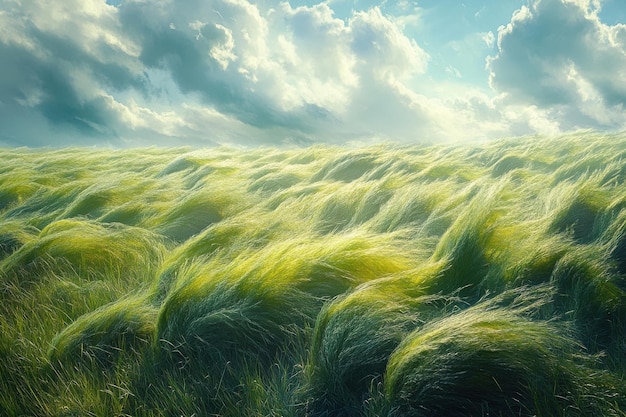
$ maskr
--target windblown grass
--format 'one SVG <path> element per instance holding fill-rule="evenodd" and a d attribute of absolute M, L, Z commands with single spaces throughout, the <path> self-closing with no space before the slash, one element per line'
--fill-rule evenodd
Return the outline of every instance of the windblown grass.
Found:
<path fill-rule="evenodd" d="M 563 335 L 559 326 L 518 316 L 513 309 L 486 309 L 479 304 L 465 311 L 431 322 L 407 336 L 390 357 L 387 366 L 385 385 L 388 399 L 398 414 L 412 416 L 489 415 L 493 413 L 509 415 L 603 415 L 603 401 L 610 403 L 611 395 L 606 396 L 601 386 L 597 386 L 600 377 L 580 372 L 579 367 L 590 366 L 577 363 L 573 352 L 577 342 Z M 599 402 L 581 403 L 580 399 L 593 394 Z"/>
<path fill-rule="evenodd" d="M 626 416 L 626 199 L 626 135 L 584 132 L 560 137 L 510 139 L 479 145 L 345 148 L 322 146 L 292 150 L 173 149 L 99 150 L 79 148 L 55 150 L 8 149 L 0 151 L 0 415 L 32 415 L 235 416 Z"/>

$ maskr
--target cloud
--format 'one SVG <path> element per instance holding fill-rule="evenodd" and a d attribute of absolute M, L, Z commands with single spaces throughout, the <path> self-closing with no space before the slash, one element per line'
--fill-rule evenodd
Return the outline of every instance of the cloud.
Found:
<path fill-rule="evenodd" d="M 361 63 L 367 68 L 372 70 L 376 79 L 405 79 L 414 74 L 425 72 L 428 60 L 428 54 L 420 48 L 414 40 L 407 38 L 397 25 L 383 15 L 378 7 L 367 11 L 355 13 L 349 21 L 349 26 L 351 33 L 351 49 Z"/>
<path fill-rule="evenodd" d="M 535 108 L 551 111 L 562 130 L 586 127 L 619 129 L 626 127 L 626 119 L 623 112 L 626 102 L 626 25 L 609 26 L 601 22 L 598 15 L 600 5 L 599 1 L 579 0 L 541 0 L 519 9 L 508 24 L 499 28 L 497 41 L 498 53 L 487 61 L 491 87 L 507 96 L 503 102 L 518 105 L 529 105 Z"/>
<path fill-rule="evenodd" d="M 244 134 L 254 134 L 261 143 L 328 141 L 342 141 L 357 137 L 408 137 L 418 123 L 427 124 L 424 108 L 406 83 L 427 69 L 428 54 L 402 32 L 401 27 L 376 8 L 353 13 L 349 19 L 337 19 L 327 3 L 293 8 L 287 1 L 266 9 L 244 0 L 192 0 L 184 2 L 127 0 L 114 7 L 101 0 L 50 2 L 35 0 L 26 3 L 5 1 L 0 19 L 0 96 L 4 114 L 20 115 L 2 123 L 0 138 L 4 143 L 27 143 L 25 124 L 36 121 L 55 145 L 83 143 L 143 143 L 153 136 L 156 143 L 201 142 L 204 134 L 205 143 L 241 141 Z M 40 144 L 43 139 L 29 139 L 32 144 Z"/>
<path fill-rule="evenodd" d="M 493 48 L 495 44 L 495 36 L 493 32 L 491 31 L 484 33 L 481 37 L 482 39 L 489 48 Z"/>
<path fill-rule="evenodd" d="M 429 132 L 432 121 L 427 115 L 428 109 L 422 97 L 407 86 L 411 78 L 426 71 L 429 56 L 414 41 L 407 38 L 395 23 L 384 16 L 377 7 L 364 12 L 355 13 L 348 22 L 350 50 L 356 61 L 355 69 L 359 82 L 351 92 L 351 105 L 345 113 L 344 118 L 349 126 L 355 126 L 355 133 L 364 137 L 368 137 L 399 140 L 422 140 Z"/>
<path fill-rule="evenodd" d="M 143 81 L 140 73 L 129 64 L 127 42 L 120 41 L 115 34 L 114 23 L 108 6 L 88 2 L 68 1 L 51 10 L 42 2 L 28 2 L 23 11 L 21 3 L 10 2 L 0 16 L 0 58 L 3 63 L 0 69 L 0 95 L 5 109 L 3 125 L 27 123 L 26 117 L 31 113 L 40 115 L 53 126 L 64 126 L 72 132 L 95 137 L 116 137 L 110 126 L 114 123 L 115 115 L 111 113 L 99 92 L 99 87 L 117 90 L 132 88 L 139 90 L 143 89 Z M 75 18 L 69 21 L 63 17 L 65 13 L 71 12 Z M 9 119 L 8 114 L 19 117 Z M 99 80 L 97 84 L 91 81 Z"/>
<path fill-rule="evenodd" d="M 588 0 L 543 0 L 521 8 L 496 34 L 482 30 L 447 43 L 449 49 L 427 52 L 415 36 L 427 19 L 422 10 L 403 2 L 350 11 L 343 5 L 341 18 L 333 11 L 342 3 L 329 1 L 298 7 L 288 2 L 250 2 L 246 0 L 130 0 L 110 2 L 103 0 L 67 0 L 63 2 L 0 0 L 0 142 L 1 146 L 99 144 L 118 146 L 158 145 L 263 144 L 366 141 L 380 140 L 415 141 L 494 137 L 586 127 L 624 127 L 626 25 L 607 26 L 598 19 L 599 2 Z M 485 55 L 489 46 L 497 47 L 497 54 L 489 58 L 485 74 L 475 60 Z M 486 90 L 487 75 L 492 89 Z"/>
<path fill-rule="evenodd" d="M 289 122 L 274 106 L 250 90 L 251 84 L 243 71 L 236 71 L 237 67 L 243 70 L 254 65 L 254 55 L 263 54 L 265 34 L 264 22 L 255 7 L 246 2 L 225 1 L 219 2 L 188 1 L 181 5 L 174 2 L 126 2 L 119 8 L 120 20 L 123 27 L 137 42 L 140 50 L 139 61 L 146 68 L 166 71 L 183 94 L 196 94 L 204 102 L 226 113 L 236 114 L 244 122 L 258 126 Z M 231 64 L 242 56 L 241 63 Z M 224 24 L 232 26 L 227 28 Z"/>

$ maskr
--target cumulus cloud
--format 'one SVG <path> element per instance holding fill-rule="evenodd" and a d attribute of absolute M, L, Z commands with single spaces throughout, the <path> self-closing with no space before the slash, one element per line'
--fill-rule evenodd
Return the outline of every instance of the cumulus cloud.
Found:
<path fill-rule="evenodd" d="M 604 128 L 622 128 L 626 126 L 626 119 L 623 112 L 626 101 L 626 25 L 609 26 L 601 22 L 598 14 L 600 9 L 600 1 L 580 0 L 540 0 L 519 9 L 508 24 L 499 28 L 497 37 L 498 53 L 487 61 L 491 87 L 507 96 L 502 102 L 517 105 L 529 105 L 541 111 L 550 111 L 562 130 L 585 127 Z"/>

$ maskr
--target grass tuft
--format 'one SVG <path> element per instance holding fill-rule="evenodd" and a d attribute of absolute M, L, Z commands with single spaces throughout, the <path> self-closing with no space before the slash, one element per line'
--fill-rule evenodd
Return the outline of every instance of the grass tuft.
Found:
<path fill-rule="evenodd" d="M 432 322 L 410 334 L 389 358 L 385 382 L 388 399 L 397 413 L 407 416 L 494 415 L 511 416 L 603 415 L 603 408 L 595 409 L 594 404 L 584 404 L 580 402 L 588 383 L 580 370 L 575 356 L 576 342 L 550 323 L 525 319 L 511 310 L 483 308 L 479 306 Z"/>
<path fill-rule="evenodd" d="M 113 303 L 81 317 L 66 328 L 52 340 L 48 356 L 53 363 L 62 363 L 65 367 L 69 364 L 85 362 L 89 364 L 94 362 L 99 365 L 104 366 L 112 364 L 120 352 L 150 344 L 153 340 L 157 311 L 143 300 L 130 298 Z"/>

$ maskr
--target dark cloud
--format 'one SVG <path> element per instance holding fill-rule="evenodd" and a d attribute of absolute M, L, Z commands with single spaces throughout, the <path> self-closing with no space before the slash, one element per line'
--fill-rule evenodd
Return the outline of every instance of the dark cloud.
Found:
<path fill-rule="evenodd" d="M 137 73 L 127 66 L 116 62 L 119 52 L 110 45 L 104 44 L 89 45 L 97 55 L 87 53 L 81 43 L 80 38 L 74 39 L 67 34 L 61 35 L 42 31 L 33 27 L 28 31 L 27 36 L 35 41 L 41 50 L 46 52 L 45 57 L 40 61 L 50 66 L 55 66 L 59 69 L 66 68 L 84 69 L 103 86 L 118 91 L 122 91 L 132 88 L 144 92 L 146 88 L 146 80 L 142 73 Z"/>
<path fill-rule="evenodd" d="M 45 121 L 45 125 L 53 131 L 66 129 L 63 143 L 72 144 L 71 138 L 77 134 L 83 137 L 81 143 L 92 140 L 99 143 L 115 141 L 118 135 L 116 127 L 120 122 L 102 95 L 94 93 L 100 88 L 110 91 L 124 91 L 130 89 L 145 90 L 145 79 L 128 68 L 113 61 L 120 52 L 111 50 L 110 46 L 96 42 L 87 46 L 97 54 L 87 52 L 81 33 L 44 31 L 13 10 L 15 26 L 7 30 L 14 30 L 13 38 L 0 37 L 0 94 L 4 108 L 2 119 L 4 141 L 19 142 L 17 126 L 23 129 L 28 122 L 22 119 L 29 116 L 33 122 L 41 123 L 41 115 Z M 32 143 L 40 143 L 39 139 L 33 138 Z"/>
<path fill-rule="evenodd" d="M 0 43 L 0 59 L 3 63 L 0 70 L 0 94 L 6 107 L 22 107 L 23 111 L 16 112 L 25 116 L 30 111 L 41 114 L 51 125 L 67 125 L 87 136 L 112 137 L 116 137 L 115 131 L 109 127 L 115 123 L 115 118 L 98 98 L 92 99 L 86 99 L 75 89 L 60 62 L 44 60 L 40 59 L 29 51 Z M 11 112 L 7 110 L 3 111 L 2 124 L 6 126 L 15 123 L 15 119 L 9 116 Z M 66 62 L 62 64 L 77 64 Z"/>

